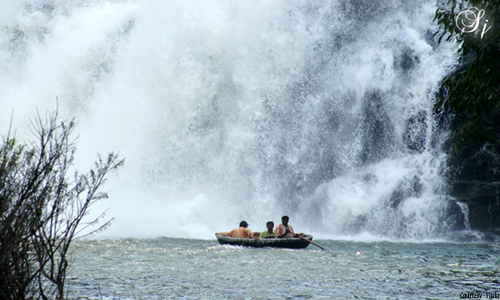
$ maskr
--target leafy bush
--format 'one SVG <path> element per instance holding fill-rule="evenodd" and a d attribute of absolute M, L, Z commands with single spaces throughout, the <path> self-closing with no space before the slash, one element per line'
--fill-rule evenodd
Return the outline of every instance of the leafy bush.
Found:
<path fill-rule="evenodd" d="M 467 144 L 482 145 L 486 143 L 498 144 L 500 140 L 500 25 L 500 0 L 483 1 L 479 0 L 444 0 L 438 2 L 438 8 L 435 14 L 435 19 L 441 30 L 435 34 L 439 37 L 439 43 L 444 38 L 448 41 L 458 42 L 459 68 L 454 72 L 443 79 L 443 85 L 445 92 L 438 103 L 438 105 L 450 110 L 458 116 L 461 122 L 453 129 L 458 135 L 457 145 L 458 149 Z"/>

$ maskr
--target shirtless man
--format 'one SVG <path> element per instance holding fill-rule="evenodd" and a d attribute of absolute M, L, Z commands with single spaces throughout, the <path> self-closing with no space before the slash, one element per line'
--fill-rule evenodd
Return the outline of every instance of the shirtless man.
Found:
<path fill-rule="evenodd" d="M 241 221 L 239 225 L 240 227 L 229 232 L 218 232 L 215 234 L 237 238 L 253 238 L 253 232 L 248 228 L 248 224 L 245 220 Z"/>

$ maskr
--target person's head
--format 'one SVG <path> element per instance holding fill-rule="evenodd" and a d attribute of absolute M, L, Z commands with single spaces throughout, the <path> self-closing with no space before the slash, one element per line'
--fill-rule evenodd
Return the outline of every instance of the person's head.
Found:
<path fill-rule="evenodd" d="M 287 226 L 289 219 L 289 217 L 285 215 L 286 216 L 284 216 L 281 218 L 282 222 L 283 225 Z"/>
<path fill-rule="evenodd" d="M 249 224 L 245 221 L 244 220 L 240 222 L 239 226 L 242 227 L 246 227 L 244 228 L 248 227 Z"/>
<path fill-rule="evenodd" d="M 266 227 L 270 230 L 272 230 L 274 227 L 274 223 L 273 221 L 269 221 L 266 223 Z"/>

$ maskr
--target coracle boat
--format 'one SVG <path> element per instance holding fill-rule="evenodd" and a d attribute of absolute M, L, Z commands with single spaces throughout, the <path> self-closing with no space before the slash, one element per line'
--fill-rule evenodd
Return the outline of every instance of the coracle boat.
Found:
<path fill-rule="evenodd" d="M 222 245 L 235 245 L 239 246 L 260 247 L 267 247 L 288 248 L 297 249 L 301 248 L 305 248 L 309 245 L 313 238 L 311 235 L 306 235 L 302 238 L 266 238 L 262 239 L 242 238 L 235 238 L 227 236 L 216 234 L 218 242 Z"/>

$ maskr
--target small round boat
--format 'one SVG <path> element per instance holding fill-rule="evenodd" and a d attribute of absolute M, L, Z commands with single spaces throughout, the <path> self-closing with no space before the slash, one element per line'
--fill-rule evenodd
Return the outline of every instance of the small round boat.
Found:
<path fill-rule="evenodd" d="M 266 238 L 262 239 L 244 238 L 235 238 L 216 234 L 218 242 L 222 245 L 228 245 L 256 247 L 267 247 L 288 248 L 297 249 L 301 248 L 305 248 L 309 245 L 313 238 L 311 235 L 306 235 L 302 238 Z"/>

